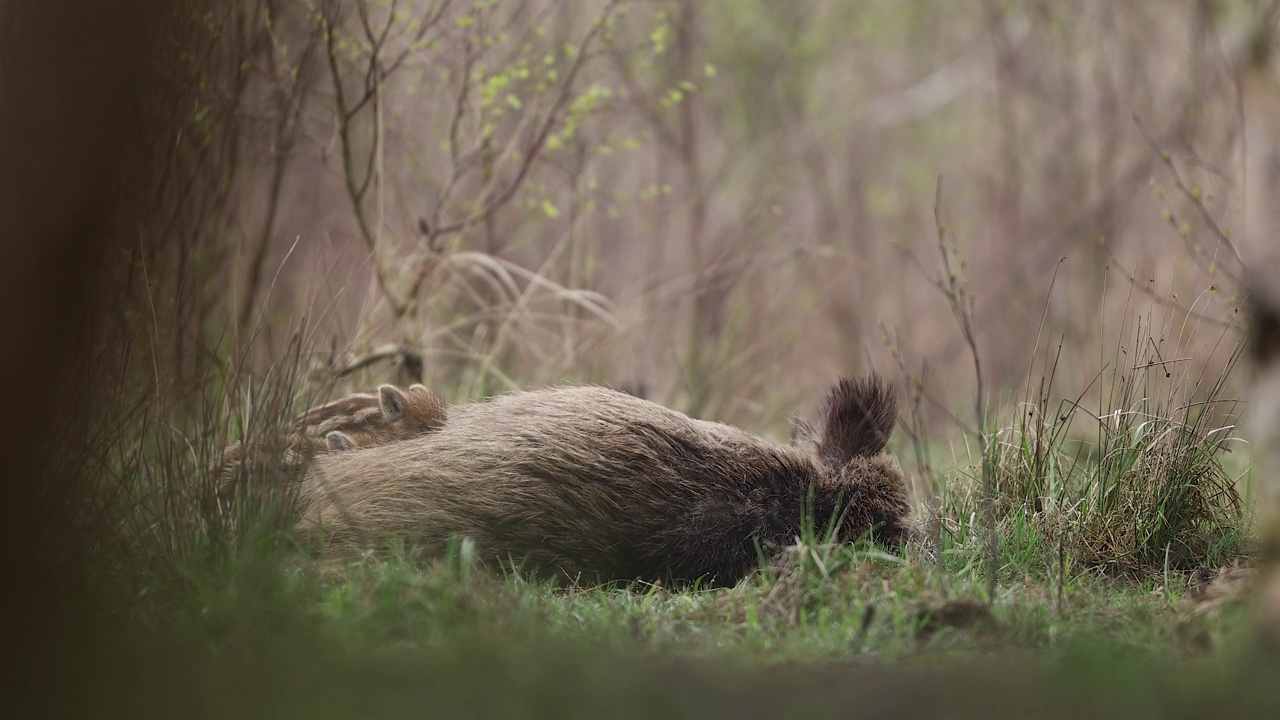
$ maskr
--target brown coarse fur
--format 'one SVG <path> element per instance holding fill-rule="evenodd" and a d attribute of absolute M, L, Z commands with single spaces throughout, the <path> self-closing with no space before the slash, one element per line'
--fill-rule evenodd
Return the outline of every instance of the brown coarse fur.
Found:
<path fill-rule="evenodd" d="M 380 386 L 377 393 L 357 393 L 309 409 L 291 419 L 280 435 L 246 443 L 233 443 L 222 452 L 217 469 L 217 494 L 224 499 L 229 495 L 238 470 L 247 462 L 253 462 L 256 457 L 279 457 L 282 475 L 297 476 L 314 456 L 330 452 L 377 446 L 408 439 L 437 430 L 446 423 L 449 405 L 439 395 L 422 385 L 416 383 L 405 390 L 389 384 Z"/>
<path fill-rule="evenodd" d="M 299 487 L 301 534 L 334 550 L 380 544 L 397 537 L 440 551 L 451 537 L 470 537 L 478 557 L 514 564 L 537 574 L 585 582 L 633 580 L 732 583 L 758 567 L 761 556 L 793 542 L 802 532 L 803 517 L 812 516 L 819 531 L 830 524 L 835 540 L 850 542 L 866 535 L 893 548 L 912 531 L 906 487 L 896 461 L 880 453 L 893 422 L 893 392 L 881 379 L 838 382 L 828 395 L 813 444 L 778 445 L 728 425 L 698 420 L 648 401 L 601 387 L 566 387 L 514 393 L 485 402 L 454 407 L 444 428 L 408 441 L 318 457 Z"/>
<path fill-rule="evenodd" d="M 338 432 L 353 440 L 356 447 L 364 447 L 407 439 L 436 430 L 444 425 L 448 412 L 448 405 L 439 395 L 422 385 L 416 384 L 404 390 L 392 385 L 381 385 L 376 394 L 364 393 L 354 394 L 308 410 L 291 420 L 287 427 L 289 434 L 328 438 L 331 433 Z"/>
<path fill-rule="evenodd" d="M 896 423 L 897 417 L 897 398 L 891 387 L 877 377 L 869 376 L 861 378 L 840 378 L 824 398 L 819 413 L 819 425 L 816 429 L 805 417 L 795 417 L 792 422 L 792 444 L 808 449 L 830 465 L 838 466 L 855 457 L 875 455 L 883 450 Z"/>

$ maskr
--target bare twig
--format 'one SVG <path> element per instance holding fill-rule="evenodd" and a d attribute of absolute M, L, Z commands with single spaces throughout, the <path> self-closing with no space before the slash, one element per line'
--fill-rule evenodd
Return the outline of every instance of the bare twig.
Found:
<path fill-rule="evenodd" d="M 588 50 L 604 27 L 607 20 L 621 0 L 611 0 L 579 45 L 574 61 L 567 73 L 560 91 L 529 146 L 523 150 L 521 162 L 515 174 L 504 189 L 491 198 L 483 207 L 460 220 L 432 229 L 433 238 L 463 231 L 486 219 L 508 202 L 520 188 L 558 121 L 571 96 L 575 81 L 589 55 Z"/>
<path fill-rule="evenodd" d="M 354 358 L 334 368 L 333 373 L 335 378 L 345 377 L 380 361 L 398 360 L 407 367 L 416 367 L 420 377 L 423 360 L 421 354 L 402 344 L 389 343 L 380 346 L 363 355 Z"/>
<path fill-rule="evenodd" d="M 999 540 L 997 535 L 993 470 L 991 466 L 990 438 L 987 428 L 987 401 L 977 337 L 974 298 L 964 283 L 964 262 L 959 258 L 958 244 L 952 231 L 944 224 L 942 216 L 942 180 L 939 176 L 935 192 L 934 213 L 938 237 L 938 247 L 944 271 L 933 283 L 946 299 L 972 356 L 976 383 L 975 400 L 976 428 L 975 437 L 980 447 L 982 468 L 983 504 L 987 534 L 988 603 L 994 602 L 998 582 L 999 556 Z"/>
<path fill-rule="evenodd" d="M 277 44 L 268 55 L 276 99 L 275 133 L 272 147 L 273 163 L 266 213 L 250 265 L 245 290 L 245 297 L 240 307 L 239 327 L 243 333 L 247 329 L 254 311 L 277 217 L 286 170 L 299 133 L 299 121 L 311 83 L 309 70 L 312 57 L 319 42 L 319 28 L 315 27 L 311 32 L 296 65 L 285 66 L 283 72 L 277 68 L 277 55 L 282 60 L 286 57 Z"/>
<path fill-rule="evenodd" d="M 1193 189 L 1186 184 L 1173 162 L 1171 155 L 1160 147 L 1139 117 L 1135 112 L 1133 119 L 1150 148 L 1160 159 L 1172 178 L 1176 189 L 1199 213 L 1203 221 L 1224 248 L 1229 251 L 1231 258 L 1238 268 L 1241 264 L 1241 258 L 1229 236 L 1202 201 L 1201 194 L 1198 189 Z M 1175 217 L 1171 213 L 1167 220 L 1187 245 L 1193 259 L 1205 273 L 1212 277 L 1214 273 L 1213 268 L 1204 266 L 1195 247 L 1191 245 L 1187 234 L 1183 232 Z M 1222 273 L 1239 285 L 1240 279 L 1230 268 L 1222 267 Z"/>

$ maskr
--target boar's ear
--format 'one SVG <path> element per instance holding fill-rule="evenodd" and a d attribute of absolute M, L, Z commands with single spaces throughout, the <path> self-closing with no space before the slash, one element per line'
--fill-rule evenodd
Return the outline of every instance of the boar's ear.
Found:
<path fill-rule="evenodd" d="M 355 448 L 355 442 L 348 434 L 335 430 L 326 434 L 326 440 L 329 451 L 341 451 L 350 450 Z"/>
<path fill-rule="evenodd" d="M 384 384 L 378 388 L 380 407 L 385 418 L 390 421 L 398 420 L 404 415 L 406 400 L 404 393 L 398 388 L 392 385 Z"/>
<path fill-rule="evenodd" d="M 830 467 L 841 467 L 853 458 L 874 455 L 883 450 L 896 423 L 897 415 L 897 402 L 895 390 L 878 375 L 873 374 L 859 378 L 842 377 L 827 393 L 821 408 L 816 446 L 818 454 Z"/>
<path fill-rule="evenodd" d="M 434 391 L 421 384 L 412 384 L 404 394 L 406 398 L 411 397 L 419 398 L 419 402 L 425 402 L 429 403 L 433 406 L 445 406 L 446 404 L 442 397 Z"/>

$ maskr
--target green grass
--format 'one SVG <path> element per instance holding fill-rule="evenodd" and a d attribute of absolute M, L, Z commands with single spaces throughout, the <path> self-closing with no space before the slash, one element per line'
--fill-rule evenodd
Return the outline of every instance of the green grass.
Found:
<path fill-rule="evenodd" d="M 1043 651 L 1049 657 L 1091 637 L 1106 637 L 1118 650 L 1153 657 L 1187 651 L 1187 633 L 1203 631 L 1212 639 L 1226 640 L 1236 615 L 1233 609 L 1187 624 L 1180 622 L 1188 606 L 1181 578 L 1167 585 L 1127 585 L 1085 574 L 1068 581 L 1062 608 L 1056 607 L 1056 588 L 1031 582 L 1003 585 L 989 619 L 926 631 L 927 618 L 958 598 L 977 599 L 982 580 L 953 576 L 945 593 L 933 571 L 917 562 L 882 559 L 878 553 L 841 549 L 828 552 L 825 560 L 848 560 L 843 570 L 824 577 L 813 564 L 788 568 L 775 578 L 756 578 L 729 589 L 671 591 L 658 587 L 567 589 L 481 573 L 465 573 L 438 563 L 367 559 L 298 593 L 296 611 L 344 647 L 369 653 L 434 651 L 472 642 L 535 646 L 586 639 L 589 646 L 601 651 L 681 656 L 756 665 L 860 659 L 890 662 L 935 653 L 994 651 L 1004 647 Z"/>
<path fill-rule="evenodd" d="M 242 472 L 245 489 L 227 513 L 209 511 L 207 468 L 234 425 L 270 435 L 271 417 L 289 418 L 307 392 L 287 374 L 244 393 L 256 403 L 214 402 L 187 434 L 143 420 L 135 448 L 113 466 L 127 487 L 112 534 L 93 558 L 99 601 L 85 619 L 94 650 L 70 640 L 81 663 L 54 667 L 79 677 L 84 690 L 57 700 L 86 715 L 111 703 L 136 713 L 325 716 L 435 712 L 447 716 L 687 716 L 847 714 L 855 710 L 902 714 L 1067 716 L 1104 710 L 1131 717 L 1196 715 L 1223 707 L 1265 715 L 1277 696 L 1261 685 L 1276 659 L 1257 655 L 1246 601 L 1199 606 L 1189 583 L 1233 562 L 1249 562 L 1254 542 L 1247 505 L 1236 486 L 1248 461 L 1225 453 L 1232 433 L 1225 378 L 1202 387 L 1170 377 L 1140 356 L 1108 381 L 1113 390 L 1088 411 L 1080 398 L 1006 404 L 985 449 L 972 438 L 959 443 L 936 477 L 917 478 L 923 532 L 897 555 L 871 544 L 829 546 L 815 529 L 734 587 L 710 589 L 631 585 L 565 587 L 477 563 L 464 539 L 445 557 L 430 557 L 402 545 L 339 564 L 318 561 L 294 546 L 277 463 L 253 463 Z M 982 473 L 984 452 L 991 477 L 998 543 L 996 592 L 990 600 Z M 893 453 L 901 458 L 944 456 L 936 446 L 909 448 L 900 435 Z"/>
<path fill-rule="evenodd" d="M 144 713 L 314 717 L 405 715 L 461 717 L 763 716 L 934 713 L 963 717 L 989 714 L 1064 717 L 1101 712 L 1128 717 L 1190 717 L 1213 710 L 1265 716 L 1277 707 L 1277 697 L 1248 643 L 1248 613 L 1237 603 L 1192 619 L 1181 582 L 1137 583 L 1084 572 L 1069 579 L 1059 608 L 1054 586 L 1032 580 L 1003 583 L 988 618 L 969 613 L 970 622 L 930 623 L 960 599 L 977 597 L 985 586 L 978 560 L 948 554 L 945 575 L 910 552 L 898 559 L 867 547 L 799 550 L 761 575 L 728 589 L 671 591 L 657 587 L 564 588 L 474 568 L 459 558 L 416 558 L 411 551 L 373 556 L 324 573 L 292 553 L 280 552 L 272 564 L 240 560 L 230 574 L 153 617 L 169 618 L 148 631 L 129 631 L 130 654 L 100 652 L 112 662 L 94 668 L 85 693 L 60 700 L 89 715 L 105 704 Z"/>
<path fill-rule="evenodd" d="M 212 647 L 250 645 L 285 621 L 360 657 L 444 652 L 473 645 L 531 652 L 546 645 L 582 646 L 596 652 L 700 660 L 754 666 L 794 663 L 868 662 L 889 664 L 920 657 L 1031 651 L 1049 660 L 1098 639 L 1122 654 L 1146 658 L 1214 656 L 1233 647 L 1232 637 L 1242 629 L 1238 605 L 1191 619 L 1187 574 L 1174 569 L 1135 576 L 1110 574 L 1107 566 L 1085 567 L 1073 558 L 1061 574 L 1052 559 L 1057 550 L 1028 515 L 1008 512 L 1001 525 L 1001 581 L 988 618 L 981 613 L 947 620 L 951 608 L 985 601 L 982 549 L 960 521 L 955 532 L 945 532 L 940 555 L 925 538 L 894 556 L 872 545 L 831 546 L 810 542 L 792 547 L 757 574 L 731 588 L 674 590 L 652 585 L 569 588 L 473 565 L 462 551 L 445 558 L 423 557 L 403 547 L 338 566 L 321 566 L 292 550 L 284 539 L 261 535 L 234 552 L 211 553 L 204 567 L 188 572 L 184 591 L 166 596 L 179 607 L 154 606 L 149 612 L 179 617 L 186 634 Z"/>

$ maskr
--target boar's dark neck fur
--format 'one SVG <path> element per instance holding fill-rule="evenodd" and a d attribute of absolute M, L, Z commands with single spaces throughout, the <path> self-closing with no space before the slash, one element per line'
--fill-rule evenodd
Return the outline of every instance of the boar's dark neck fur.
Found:
<path fill-rule="evenodd" d="M 302 531 L 336 547 L 370 545 L 398 536 L 438 550 L 453 536 L 470 536 L 480 558 L 497 558 L 543 574 L 585 582 L 641 580 L 735 582 L 758 565 L 760 548 L 766 553 L 794 541 L 809 502 L 819 526 L 839 517 L 838 538 L 847 542 L 869 533 L 893 546 L 911 529 L 905 486 L 895 461 L 877 453 L 895 422 L 893 406 L 842 414 L 832 402 L 892 403 L 892 393 L 877 379 L 860 389 L 837 385 L 825 404 L 816 440 L 783 447 L 727 425 L 703 421 L 623 393 L 596 387 L 557 388 L 512 394 L 453 409 L 446 424 L 432 434 L 376 448 L 359 449 L 318 458 L 301 485 Z M 831 447 L 833 441 L 855 450 L 842 455 Z"/>

